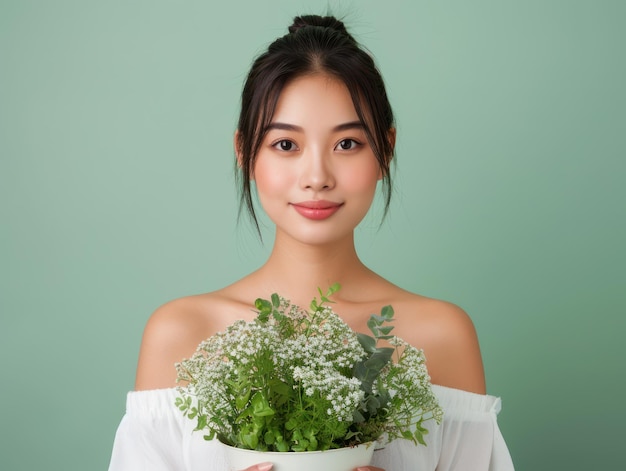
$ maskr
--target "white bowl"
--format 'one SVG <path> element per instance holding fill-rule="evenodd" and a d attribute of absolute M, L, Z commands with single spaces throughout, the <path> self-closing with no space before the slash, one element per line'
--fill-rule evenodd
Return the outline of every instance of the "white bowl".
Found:
<path fill-rule="evenodd" d="M 290 452 L 266 452 L 236 448 L 223 444 L 231 471 L 241 471 L 258 463 L 267 462 L 273 463 L 272 471 L 351 471 L 360 466 L 366 466 L 370 463 L 374 449 L 374 443 L 367 443 L 354 447 L 335 449 L 324 451 Z"/>

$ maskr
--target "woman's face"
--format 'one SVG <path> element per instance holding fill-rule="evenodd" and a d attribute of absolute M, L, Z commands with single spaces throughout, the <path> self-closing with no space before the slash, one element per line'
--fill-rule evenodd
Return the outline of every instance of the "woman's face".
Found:
<path fill-rule="evenodd" d="M 366 214 L 372 202 L 378 181 L 382 176 L 378 162 L 367 140 L 366 134 L 355 110 L 349 91 L 343 83 L 332 77 L 317 74 L 299 77 L 287 84 L 280 95 L 272 122 L 259 150 L 253 172 L 261 205 L 277 227 L 277 232 L 309 244 L 331 243 L 352 236 L 353 230 Z"/>

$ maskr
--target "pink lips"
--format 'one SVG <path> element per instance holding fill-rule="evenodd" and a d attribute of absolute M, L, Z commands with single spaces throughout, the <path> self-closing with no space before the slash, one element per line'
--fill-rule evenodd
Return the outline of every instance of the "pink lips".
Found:
<path fill-rule="evenodd" d="M 306 201 L 291 204 L 299 214 L 309 219 L 316 220 L 323 220 L 331 216 L 338 211 L 342 204 L 323 200 L 317 200 L 315 201 Z"/>

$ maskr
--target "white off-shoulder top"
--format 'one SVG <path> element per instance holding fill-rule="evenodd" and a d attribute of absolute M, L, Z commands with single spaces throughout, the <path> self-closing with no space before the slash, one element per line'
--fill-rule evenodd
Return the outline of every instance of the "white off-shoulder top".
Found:
<path fill-rule="evenodd" d="M 510 455 L 497 423 L 497 415 L 501 407 L 500 398 L 434 385 L 433 389 L 444 412 L 444 418 L 440 426 L 432 421 L 426 422 L 430 432 L 426 435 L 427 446 L 415 445 L 409 441 L 400 439 L 387 444 L 374 452 L 372 465 L 391 471 L 510 471 L 514 469 Z M 128 392 L 126 411 L 116 433 L 109 471 L 228 471 L 228 467 L 219 442 L 204 440 L 202 432 L 193 432 L 195 422 L 183 416 L 174 404 L 177 393 L 176 388 Z"/>

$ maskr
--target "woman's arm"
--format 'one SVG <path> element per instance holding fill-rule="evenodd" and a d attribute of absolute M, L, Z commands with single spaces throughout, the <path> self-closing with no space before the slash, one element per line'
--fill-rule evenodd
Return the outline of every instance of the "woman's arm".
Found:
<path fill-rule="evenodd" d="M 205 338 L 206 327 L 203 322 L 203 318 L 197 315 L 197 310 L 192 301 L 186 298 L 182 298 L 170 302 L 160 307 L 152 314 L 145 327 L 140 350 L 135 385 L 135 390 L 149 390 L 175 387 L 177 375 L 174 365 L 185 358 L 189 358 L 194 352 L 198 344 Z"/>
<path fill-rule="evenodd" d="M 394 333 L 417 348 L 423 349 L 432 383 L 451 388 L 482 394 L 486 392 L 484 371 L 477 334 L 471 319 L 463 309 L 451 303 L 435 299 L 419 298 L 416 302 L 398 306 L 403 310 L 396 317 Z"/>

